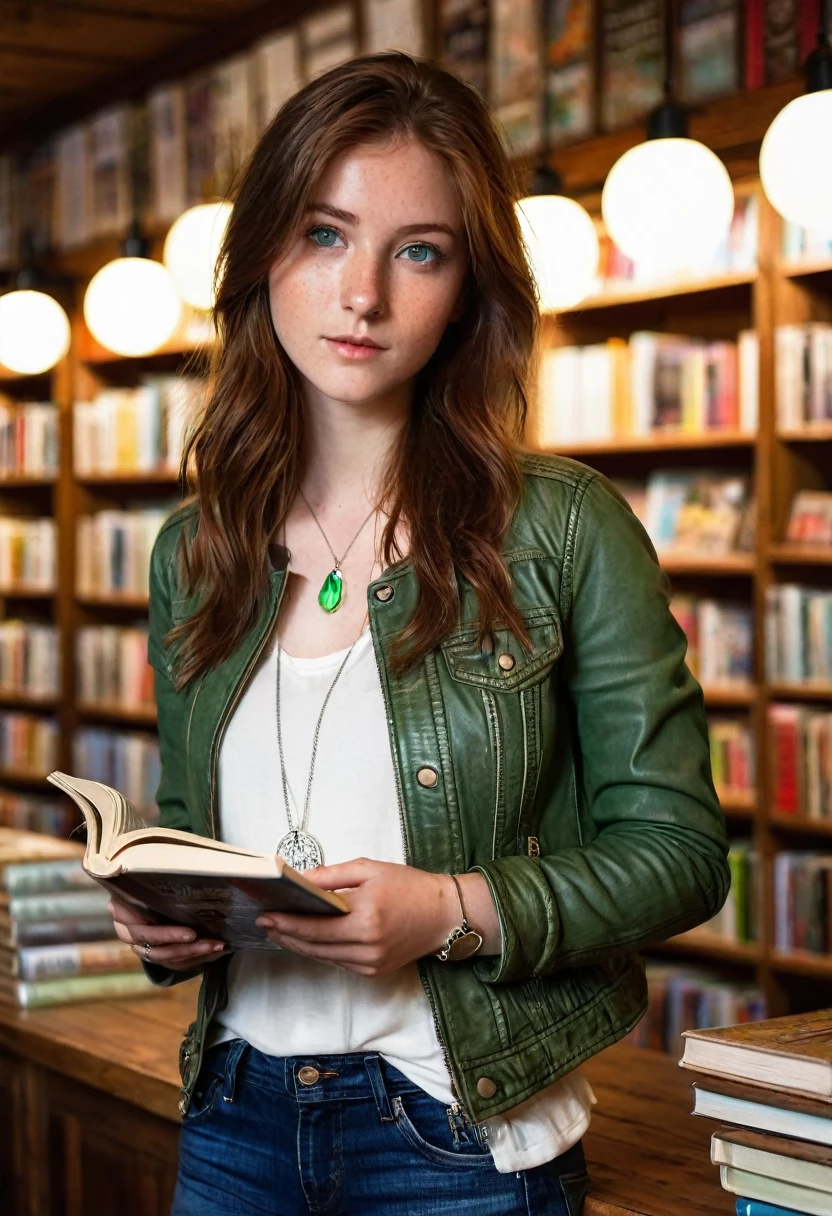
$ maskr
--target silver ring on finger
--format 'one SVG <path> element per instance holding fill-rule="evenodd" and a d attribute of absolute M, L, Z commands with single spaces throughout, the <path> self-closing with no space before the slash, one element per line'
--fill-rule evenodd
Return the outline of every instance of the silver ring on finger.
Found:
<path fill-rule="evenodd" d="M 151 943 L 146 943 L 144 947 L 145 959 L 150 960 Z"/>

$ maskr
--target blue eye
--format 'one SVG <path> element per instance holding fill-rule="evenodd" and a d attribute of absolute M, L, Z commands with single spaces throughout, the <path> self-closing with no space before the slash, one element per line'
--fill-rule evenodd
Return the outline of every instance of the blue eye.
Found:
<path fill-rule="evenodd" d="M 320 247 L 329 248 L 333 247 L 335 239 L 340 235 L 337 230 L 328 226 L 317 226 L 309 231 L 307 234 Z M 322 233 L 325 239 L 318 241 L 317 238 Z"/>
<path fill-rule="evenodd" d="M 438 250 L 434 247 L 430 245 L 422 243 L 418 243 L 408 246 L 404 253 L 411 254 L 414 250 L 419 252 L 419 257 L 413 257 L 410 256 L 406 259 L 419 264 L 428 264 L 432 261 L 440 260 L 440 255 Z M 423 255 L 432 255 L 430 259 Z"/>

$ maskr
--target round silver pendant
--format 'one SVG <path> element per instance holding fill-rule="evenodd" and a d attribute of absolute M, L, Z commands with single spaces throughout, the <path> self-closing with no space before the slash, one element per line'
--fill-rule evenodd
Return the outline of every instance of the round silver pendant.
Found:
<path fill-rule="evenodd" d="M 292 829 L 283 836 L 277 845 L 276 852 L 286 863 L 299 872 L 303 872 L 323 864 L 323 856 L 321 847 L 314 837 L 297 829 Z"/>

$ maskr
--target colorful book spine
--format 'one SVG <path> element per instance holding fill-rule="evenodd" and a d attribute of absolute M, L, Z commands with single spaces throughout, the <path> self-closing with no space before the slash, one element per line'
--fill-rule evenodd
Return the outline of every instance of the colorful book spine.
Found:
<path fill-rule="evenodd" d="M 67 918 L 81 918 L 105 914 L 110 895 L 96 883 L 93 890 L 74 890 L 54 893 L 44 892 L 33 894 L 11 896 L 9 900 L 9 915 L 12 920 L 19 922 L 57 920 Z"/>
<path fill-rule="evenodd" d="M 21 948 L 17 953 L 17 978 L 28 983 L 57 979 L 133 972 L 141 969 L 141 962 L 128 944 L 118 940 L 72 943 Z"/>
<path fill-rule="evenodd" d="M 96 916 L 15 922 L 6 917 L 0 917 L 0 942 L 19 947 L 74 943 L 82 941 L 97 941 L 116 938 L 112 917 L 107 912 Z"/>
<path fill-rule="evenodd" d="M 149 734 L 88 727 L 75 732 L 73 744 L 73 760 L 75 772 L 91 779 L 101 781 L 120 790 L 150 823 L 156 820 L 158 813 L 155 797 L 161 777 L 161 766 L 158 738 Z"/>
<path fill-rule="evenodd" d="M 0 766 L 10 771 L 20 772 L 36 776 L 43 776 L 57 766 L 58 744 L 58 724 L 53 720 L 25 713 L 3 712 L 0 716 Z"/>
<path fill-rule="evenodd" d="M 16 1002 L 23 1008 L 38 1008 L 97 999 L 129 999 L 134 997 L 154 995 L 155 990 L 143 972 L 94 976 L 82 976 L 39 981 L 34 983 L 18 982 L 15 987 Z"/>
<path fill-rule="evenodd" d="M 5 867 L 0 883 L 11 896 L 19 896 L 53 892 L 68 892 L 80 889 L 99 890 L 98 885 L 84 870 L 80 859 L 76 860 L 66 860 L 31 862 L 10 864 Z"/>
<path fill-rule="evenodd" d="M 688 964 L 651 962 L 647 963 L 648 1007 L 645 1016 L 626 1039 L 633 1045 L 671 1053 L 678 1058 L 682 1052 L 683 1042 L 681 1035 L 684 1030 L 761 1020 L 767 1016 L 765 997 L 757 987 L 726 979 L 711 968 Z"/>
<path fill-rule="evenodd" d="M 794 1209 L 786 1208 L 759 1200 L 753 1200 L 742 1197 L 735 1200 L 735 1216 L 805 1216 L 805 1213 L 798 1212 Z"/>
<path fill-rule="evenodd" d="M 150 552 L 159 530 L 175 506 L 172 502 L 169 507 L 128 510 L 107 510 L 79 518 L 77 528 L 76 565 L 76 591 L 80 597 L 117 596 L 143 597 L 148 594 Z"/>
<path fill-rule="evenodd" d="M 85 626 L 76 631 L 76 687 L 79 701 L 85 704 L 115 705 L 128 710 L 151 710 L 155 707 L 153 672 L 147 660 L 147 627 Z"/>

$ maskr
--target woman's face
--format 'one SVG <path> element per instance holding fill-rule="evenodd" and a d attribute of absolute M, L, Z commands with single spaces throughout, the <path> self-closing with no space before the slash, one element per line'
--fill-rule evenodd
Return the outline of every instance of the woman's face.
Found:
<path fill-rule="evenodd" d="M 449 171 L 436 156 L 415 140 L 382 145 L 361 145 L 343 154 L 332 163 L 313 192 L 311 205 L 285 254 L 272 267 L 269 278 L 271 316 L 279 342 L 303 378 L 307 401 L 317 396 L 355 405 L 383 400 L 398 401 L 402 392 L 433 354 L 449 321 L 457 317 L 467 270 L 467 246 L 461 210 Z M 372 339 L 376 348 L 338 342 L 338 338 Z"/>

